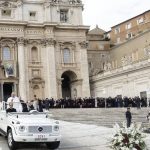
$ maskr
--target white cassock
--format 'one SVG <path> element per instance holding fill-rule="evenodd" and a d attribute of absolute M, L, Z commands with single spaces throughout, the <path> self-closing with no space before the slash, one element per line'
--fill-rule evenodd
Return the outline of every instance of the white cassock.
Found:
<path fill-rule="evenodd" d="M 8 103 L 7 108 L 9 108 L 9 103 L 12 102 L 13 102 L 13 108 L 15 108 L 17 112 L 22 112 L 22 106 L 18 97 L 14 96 L 16 97 L 9 97 L 7 100 L 7 105 Z"/>

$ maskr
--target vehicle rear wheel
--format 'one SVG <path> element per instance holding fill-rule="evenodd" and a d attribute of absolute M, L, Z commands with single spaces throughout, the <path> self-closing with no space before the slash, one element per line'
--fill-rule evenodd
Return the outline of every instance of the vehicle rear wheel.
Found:
<path fill-rule="evenodd" d="M 17 143 L 14 141 L 12 131 L 13 130 L 9 129 L 7 135 L 7 140 L 8 146 L 10 150 L 16 150 L 17 148 Z"/>
<path fill-rule="evenodd" d="M 58 148 L 60 144 L 60 141 L 55 141 L 57 142 L 52 142 L 46 143 L 47 147 L 48 148 L 53 150 Z"/>

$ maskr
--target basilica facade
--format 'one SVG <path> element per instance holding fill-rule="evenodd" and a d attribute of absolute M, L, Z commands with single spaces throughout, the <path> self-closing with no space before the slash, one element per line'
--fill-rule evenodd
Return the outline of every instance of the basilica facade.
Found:
<path fill-rule="evenodd" d="M 88 68 L 87 49 L 86 34 L 89 28 L 88 26 L 84 26 L 82 22 L 83 3 L 79 0 L 1 0 L 0 3 L 0 75 L 0 100 L 6 100 L 10 95 L 12 91 L 15 91 L 24 101 L 33 99 L 34 95 L 40 99 L 47 98 L 75 97 L 81 97 L 90 96 Z"/>

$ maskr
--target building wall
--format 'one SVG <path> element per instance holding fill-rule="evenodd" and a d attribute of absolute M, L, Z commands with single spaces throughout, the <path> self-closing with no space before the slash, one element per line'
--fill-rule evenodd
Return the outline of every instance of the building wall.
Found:
<path fill-rule="evenodd" d="M 128 61 L 126 62 L 128 63 L 132 63 L 142 60 L 145 56 L 146 52 L 145 54 L 145 48 L 149 46 L 150 42 L 150 30 L 146 32 L 141 34 L 137 37 L 130 40 L 122 44 L 115 47 L 110 50 L 110 57 L 112 62 L 113 60 L 117 61 L 117 67 L 120 67 L 125 65 L 125 62 L 123 64 L 123 61 Z"/>
<path fill-rule="evenodd" d="M 126 41 L 132 38 L 149 29 L 150 29 L 150 11 L 146 11 L 146 12 L 128 20 L 113 27 L 112 28 L 110 34 L 110 38 L 111 36 L 112 43 L 118 44 Z M 131 27 L 129 28 L 127 28 L 128 23 L 129 24 L 131 24 Z M 131 37 L 128 37 L 127 34 L 131 34 L 130 33 L 132 34 Z M 141 20 L 139 19 L 143 19 L 141 21 L 143 22 L 138 22 Z M 115 31 L 118 29 L 118 32 Z M 118 42 L 117 40 L 118 38 Z"/>
<path fill-rule="evenodd" d="M 118 95 L 127 96 L 129 97 L 140 96 L 141 92 L 147 92 L 149 91 L 150 83 L 150 63 L 149 57 L 150 57 L 149 53 L 150 49 L 150 30 L 149 30 L 132 39 L 120 45 L 115 47 L 110 50 L 110 59 L 111 59 L 110 63 L 112 67 L 112 60 L 117 60 L 117 68 L 110 67 L 110 68 L 101 73 L 90 78 L 91 92 L 92 96 L 105 97 L 110 97 L 108 96 L 114 97 Z"/>
<path fill-rule="evenodd" d="M 81 97 L 90 96 L 89 81 L 88 70 L 87 53 L 86 34 L 89 27 L 82 25 L 82 11 L 83 7 L 82 2 L 76 1 L 64 1 L 60 2 L 56 1 L 52 2 L 46 2 L 43 0 L 34 1 L 28 0 L 18 1 L 11 0 L 13 1 L 1 1 L 0 6 L 0 12 L 4 9 L 8 10 L 9 9 L 11 10 L 13 15 L 5 17 L 5 20 L 1 15 L 0 18 L 1 22 L 0 27 L 0 31 L 1 37 L 0 41 L 1 53 L 1 61 L 0 74 L 3 74 L 0 78 L 1 90 L 1 100 L 3 100 L 5 93 L 3 93 L 6 83 L 12 83 L 13 87 L 12 91 L 14 91 L 24 100 L 29 100 L 33 99 L 34 95 L 41 99 L 46 98 L 62 98 L 62 75 L 65 73 L 70 79 L 70 85 L 71 97 Z M 6 47 L 11 40 L 15 44 L 10 47 L 11 51 L 11 55 L 14 54 L 14 57 L 10 60 L 3 60 L 3 47 Z M 6 67 L 5 63 L 9 65 L 14 64 L 14 71 L 16 73 L 11 76 L 6 76 Z M 67 10 L 68 17 L 66 22 L 60 22 L 60 10 Z M 36 17 L 31 19 L 30 16 L 30 11 L 36 13 Z M 64 56 L 64 51 L 66 48 L 69 49 L 69 54 Z M 68 59 L 68 61 L 64 63 L 64 59 Z"/>
<path fill-rule="evenodd" d="M 117 95 L 121 95 L 122 97 L 126 96 L 130 97 L 141 96 L 140 93 L 143 92 L 147 92 L 149 91 L 150 83 L 150 75 L 149 60 L 146 61 L 148 62 L 143 62 L 144 64 L 147 63 L 147 67 L 143 68 L 143 65 L 136 64 L 131 70 L 131 67 L 128 69 L 117 70 L 112 73 L 113 72 L 106 73 L 102 76 L 98 76 L 94 78 L 93 78 L 91 86 L 91 92 L 93 96 L 100 97 L 107 97 L 111 96 L 112 97 L 116 97 Z M 137 67 L 136 69 L 132 69 L 136 66 Z M 139 66 L 139 70 L 138 68 Z"/>

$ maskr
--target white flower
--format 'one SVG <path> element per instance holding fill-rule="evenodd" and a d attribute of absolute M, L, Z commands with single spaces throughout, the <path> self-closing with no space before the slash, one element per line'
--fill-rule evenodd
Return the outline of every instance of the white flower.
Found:
<path fill-rule="evenodd" d="M 127 128 L 125 123 L 124 125 L 123 123 L 123 127 L 122 128 L 117 124 L 114 126 L 116 133 L 112 138 L 111 146 L 113 149 L 120 150 L 137 150 L 132 146 L 135 144 L 139 146 L 140 143 L 144 143 L 143 138 L 145 138 L 145 136 L 141 131 L 140 129 L 141 125 L 137 124 L 138 125 L 132 124 L 130 128 Z M 143 150 L 146 148 L 147 147 L 143 147 Z M 129 145 L 129 149 L 128 147 Z"/>
<path fill-rule="evenodd" d="M 135 144 L 139 144 L 139 141 L 137 140 L 136 139 Z"/>

